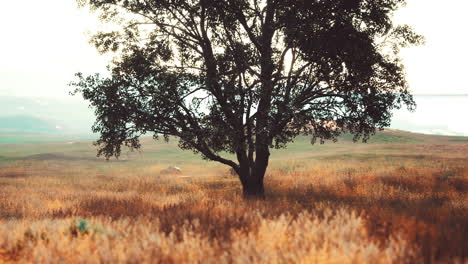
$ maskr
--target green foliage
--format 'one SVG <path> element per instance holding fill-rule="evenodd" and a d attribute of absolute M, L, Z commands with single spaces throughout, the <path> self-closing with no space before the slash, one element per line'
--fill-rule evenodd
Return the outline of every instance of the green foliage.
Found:
<path fill-rule="evenodd" d="M 97 233 L 99 234 L 103 234 L 107 233 L 100 228 L 96 226 L 92 226 L 87 220 L 79 218 L 76 221 L 71 223 L 69 228 L 68 230 L 69 232 L 72 236 L 85 235 L 92 233 L 93 234 Z"/>
<path fill-rule="evenodd" d="M 78 230 L 82 233 L 84 233 L 88 231 L 88 223 L 87 221 L 83 219 L 79 219 L 78 221 L 78 225 L 77 226 Z"/>

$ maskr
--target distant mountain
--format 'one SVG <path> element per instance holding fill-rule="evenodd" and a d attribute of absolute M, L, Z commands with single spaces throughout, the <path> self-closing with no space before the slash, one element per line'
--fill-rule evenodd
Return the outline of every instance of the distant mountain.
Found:
<path fill-rule="evenodd" d="M 12 118 L 10 119 L 0 120 L 0 127 L 14 127 L 18 128 L 31 127 L 37 127 L 40 131 L 36 132 L 56 132 L 65 135 L 88 135 L 92 134 L 91 127 L 95 119 L 92 109 L 88 109 L 88 103 L 78 97 L 74 97 L 62 99 L 53 98 L 0 96 L 0 118 Z M 468 123 L 463 121 L 464 114 L 468 112 L 468 96 L 458 95 L 452 96 L 422 95 L 417 95 L 415 98 L 417 105 L 416 112 L 410 112 L 405 109 L 395 110 L 393 115 L 391 128 L 419 133 L 458 136 L 468 136 Z M 25 117 L 39 119 L 34 121 L 25 119 Z M 21 116 L 23 120 L 11 121 Z M 11 122 L 19 122 L 12 126 Z M 40 125 L 40 122 L 48 123 Z"/>
<path fill-rule="evenodd" d="M 29 116 L 16 116 L 12 117 L 0 117 L 0 132 L 23 132 L 44 133 L 57 133 L 61 132 L 62 127 L 53 123 L 35 117 Z"/>
<path fill-rule="evenodd" d="M 94 121 L 93 111 L 88 108 L 88 104 L 84 101 L 77 100 L 79 98 L 63 99 L 52 98 L 30 97 L 0 96 L 0 130 L 11 130 L 32 132 L 49 133 L 76 134 L 91 134 L 91 127 Z"/>

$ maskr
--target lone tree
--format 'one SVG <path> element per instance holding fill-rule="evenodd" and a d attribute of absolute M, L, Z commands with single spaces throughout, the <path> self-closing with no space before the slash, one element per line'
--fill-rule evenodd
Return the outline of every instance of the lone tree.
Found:
<path fill-rule="evenodd" d="M 391 111 L 406 105 L 410 111 L 416 106 L 408 89 L 403 66 L 398 56 L 399 48 L 420 43 L 424 40 L 407 25 L 394 25 L 391 19 L 394 11 L 405 4 L 405 0 L 78 0 L 79 4 L 98 12 L 104 21 L 111 21 L 115 31 L 95 33 L 91 41 L 101 53 L 111 52 L 116 56 L 109 66 L 109 76 L 77 74 L 78 80 L 72 84 L 94 108 L 97 118 L 92 131 L 100 133 L 98 154 L 106 157 L 119 156 L 122 144 L 136 150 L 140 147 L 139 136 L 154 132 L 154 138 L 176 136 L 182 149 L 193 150 L 207 159 L 223 163 L 233 168 L 239 177 L 245 196 L 264 196 L 263 183 L 271 148 L 282 148 L 300 134 L 310 135 L 313 141 L 335 140 L 343 131 L 353 134 L 355 140 L 365 141 L 379 129 L 390 126 Z M 222 156 L 222 152 L 235 154 L 237 162 Z"/>

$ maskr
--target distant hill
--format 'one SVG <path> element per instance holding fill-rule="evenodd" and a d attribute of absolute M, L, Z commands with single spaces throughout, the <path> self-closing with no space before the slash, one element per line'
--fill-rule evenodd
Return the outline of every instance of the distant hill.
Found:
<path fill-rule="evenodd" d="M 9 120 L 0 118 L 3 128 L 7 122 L 14 122 L 16 126 L 10 126 L 9 130 L 0 128 L 0 144 L 18 144 L 62 142 L 68 144 L 75 142 L 92 141 L 96 140 L 100 136 L 96 134 L 70 134 L 62 133 L 53 128 L 53 123 L 42 120 Z M 392 129 L 386 129 L 377 133 L 367 142 L 370 144 L 460 144 L 468 144 L 468 137 L 431 135 L 422 134 Z M 141 139 L 143 146 L 153 146 L 156 144 L 158 148 L 162 147 L 168 154 L 178 150 L 178 139 L 171 137 L 171 144 L 166 144 L 161 141 L 157 144 L 152 136 L 143 136 Z M 293 143 L 288 144 L 287 150 L 305 151 L 310 148 L 310 136 L 300 136 L 295 139 Z M 353 135 L 345 134 L 338 138 L 337 145 L 327 141 L 325 145 L 338 146 L 344 144 L 352 144 Z M 33 132 L 22 127 L 31 125 L 35 126 L 37 130 L 43 129 L 43 132 Z M 320 144 L 316 143 L 314 149 L 320 148 Z M 359 142 L 355 145 L 366 145 Z M 11 127 L 16 127 L 14 132 Z M 23 124 L 23 126 L 18 125 Z"/>
<path fill-rule="evenodd" d="M 34 133 L 48 133 L 77 134 L 91 134 L 91 127 L 94 121 L 94 116 L 92 110 L 88 108 L 87 103 L 74 98 L 66 99 L 49 98 L 0 96 L 0 130 L 5 131 L 22 131 Z"/>
<path fill-rule="evenodd" d="M 39 130 L 26 129 L 30 134 L 55 132 L 59 126 L 59 132 L 65 135 L 92 135 L 91 127 L 95 119 L 92 109 L 88 109 L 88 103 L 78 97 L 62 98 L 28 97 L 0 96 L 0 118 L 14 118 L 4 120 L 3 130 L 13 128 L 17 131 L 25 131 L 25 127 L 35 127 Z M 410 113 L 405 109 L 395 110 L 391 127 L 397 129 L 418 133 L 457 136 L 468 136 L 468 123 L 462 121 L 453 113 L 465 113 L 468 105 L 468 96 L 419 96 L 414 96 L 418 105 L 416 112 Z M 407 134 L 401 135 L 397 133 L 392 135 L 378 135 L 372 139 L 371 143 L 399 142 L 401 143 L 418 141 L 420 137 L 413 134 Z M 343 135 L 344 140 L 350 140 L 353 136 Z M 24 117 L 39 119 L 37 120 L 28 120 Z M 15 121 L 19 117 L 23 117 L 21 121 Z M 465 142 L 464 138 L 456 139 Z"/>
<path fill-rule="evenodd" d="M 42 133 L 60 133 L 62 128 L 60 125 L 38 118 L 30 116 L 14 116 L 12 117 L 0 117 L 0 131 L 5 132 L 21 132 Z"/>

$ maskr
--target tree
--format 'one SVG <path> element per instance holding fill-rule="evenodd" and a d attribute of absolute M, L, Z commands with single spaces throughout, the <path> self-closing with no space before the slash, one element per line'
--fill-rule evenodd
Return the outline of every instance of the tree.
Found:
<path fill-rule="evenodd" d="M 109 67 L 110 75 L 102 78 L 99 74 L 87 76 L 77 73 L 78 79 L 72 84 L 95 109 L 97 118 L 92 131 L 100 133 L 98 154 L 106 157 L 119 156 L 122 144 L 136 150 L 140 147 L 139 136 L 153 132 L 154 138 L 176 136 L 182 149 L 192 150 L 209 160 L 220 162 L 231 167 L 238 173 L 245 197 L 264 195 L 263 179 L 268 165 L 270 148 L 282 148 L 300 134 L 311 135 L 312 142 L 336 139 L 343 132 L 354 134 L 354 139 L 366 141 L 376 130 L 390 126 L 391 111 L 406 105 L 411 111 L 415 104 L 409 92 L 402 63 L 398 56 L 399 48 L 420 43 L 424 40 L 407 25 L 394 25 L 391 19 L 394 11 L 405 4 L 403 0 L 151 0 L 78 0 L 80 4 L 98 12 L 104 21 L 112 21 L 119 29 L 108 32 L 99 32 L 90 40 L 101 53 L 112 52 L 116 55 Z M 223 157 L 222 153 L 235 153 L 236 161 Z"/>

